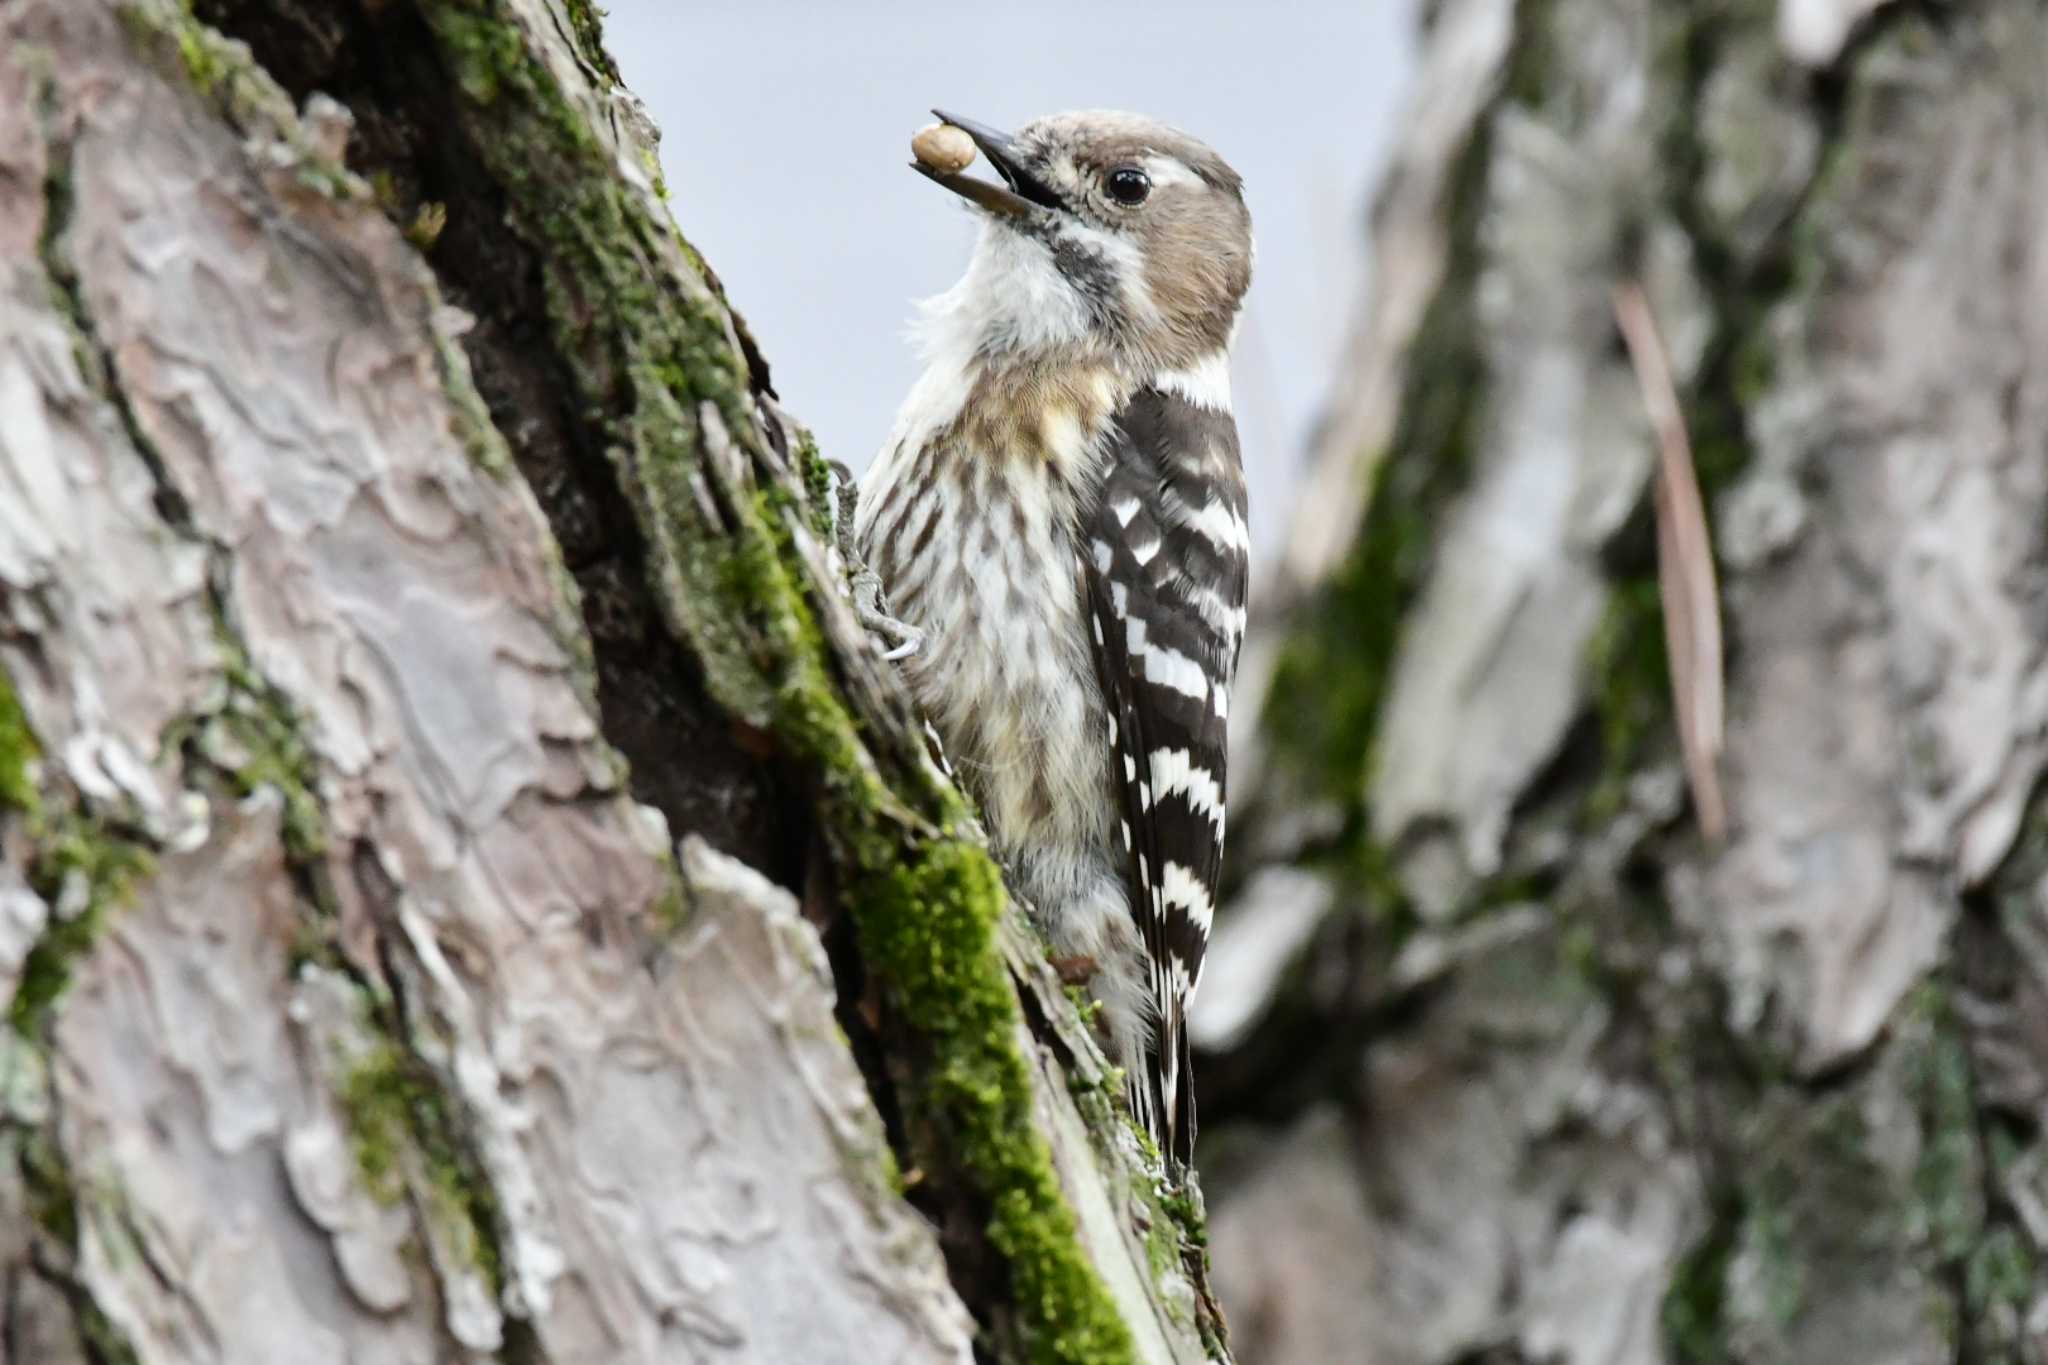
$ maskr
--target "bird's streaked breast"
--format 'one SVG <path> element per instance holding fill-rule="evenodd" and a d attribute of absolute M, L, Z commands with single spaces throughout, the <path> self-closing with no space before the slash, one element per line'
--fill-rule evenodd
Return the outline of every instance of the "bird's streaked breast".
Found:
<path fill-rule="evenodd" d="M 1101 433 L 1123 390 L 1106 371 L 1076 367 L 1063 372 L 981 375 L 958 399 L 935 389 L 929 400 L 954 405 L 954 419 L 933 427 L 916 450 L 901 444 L 885 452 L 863 488 L 858 531 L 863 554 L 884 582 L 890 611 L 925 632 L 925 644 L 904 666 L 914 692 L 947 742 L 949 756 L 976 793 L 1000 844 L 1071 840 L 1106 847 L 1111 806 L 1106 795 L 1106 728 L 1099 691 L 1093 685 L 1087 622 L 1080 594 L 1080 516 L 1096 495 L 1102 472 Z M 919 419 L 907 410 L 903 426 L 916 431 Z"/>

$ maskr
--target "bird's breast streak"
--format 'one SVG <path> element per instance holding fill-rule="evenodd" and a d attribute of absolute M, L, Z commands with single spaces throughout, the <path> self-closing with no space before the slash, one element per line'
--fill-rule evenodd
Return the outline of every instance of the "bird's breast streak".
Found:
<path fill-rule="evenodd" d="M 1012 459 L 968 471 L 963 462 L 940 474 L 931 493 L 943 498 L 950 526 L 898 565 L 902 585 L 890 584 L 890 594 L 915 606 L 911 622 L 926 631 L 926 645 L 907 665 L 912 686 L 948 741 L 949 755 L 977 793 L 999 842 L 1009 846 L 1106 838 L 1106 720 L 1091 669 L 1070 507 L 1042 472 Z"/>

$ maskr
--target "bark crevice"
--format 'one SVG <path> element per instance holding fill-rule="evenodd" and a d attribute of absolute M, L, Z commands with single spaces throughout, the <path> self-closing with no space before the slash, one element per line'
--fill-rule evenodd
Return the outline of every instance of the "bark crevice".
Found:
<path fill-rule="evenodd" d="M 648 546 L 606 454 L 607 424 L 625 416 L 633 400 L 621 374 L 611 375 L 608 394 L 584 390 L 550 333 L 547 248 L 521 233 L 505 188 L 491 174 L 460 95 L 460 74 L 446 63 L 420 6 L 299 3 L 295 0 L 201 0 L 194 13 L 229 37 L 248 43 L 257 62 L 301 105 L 317 93 L 338 101 L 354 115 L 345 155 L 349 168 L 369 181 L 387 217 L 407 229 L 430 209 L 442 223 L 423 250 L 449 300 L 476 319 L 461 341 L 493 426 L 503 434 L 517 468 L 540 502 L 578 591 L 607 739 L 626 757 L 636 798 L 661 810 L 672 830 L 690 830 L 794 889 L 808 833 L 805 798 L 795 777 L 775 763 L 766 737 L 726 723 L 709 697 L 700 661 L 665 628 L 649 577 Z M 594 22 L 586 14 L 576 25 L 587 43 Z M 606 408 L 603 420 L 592 421 L 592 400 Z"/>

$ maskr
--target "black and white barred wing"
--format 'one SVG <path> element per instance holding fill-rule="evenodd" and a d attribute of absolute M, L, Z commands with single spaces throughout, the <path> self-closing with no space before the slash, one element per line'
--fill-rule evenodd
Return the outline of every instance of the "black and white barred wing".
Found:
<path fill-rule="evenodd" d="M 1134 1108 L 1165 1151 L 1184 1164 L 1191 1156 L 1195 1118 L 1184 1013 L 1205 953 L 1223 852 L 1229 693 L 1243 632 L 1247 579 L 1246 494 L 1232 416 L 1156 389 L 1144 389 L 1118 416 L 1110 467 L 1087 528 L 1089 560 L 1084 572 L 1099 677 L 1114 727 L 1112 764 L 1119 797 L 1130 901 L 1150 958 L 1157 1015 L 1152 1064 L 1129 1080 Z"/>

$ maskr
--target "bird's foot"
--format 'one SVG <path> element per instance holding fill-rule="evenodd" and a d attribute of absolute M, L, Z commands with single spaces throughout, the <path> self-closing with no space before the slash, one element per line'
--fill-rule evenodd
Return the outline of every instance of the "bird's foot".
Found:
<path fill-rule="evenodd" d="M 866 629 L 886 643 L 882 655 L 888 661 L 898 661 L 915 655 L 924 643 L 924 632 L 915 626 L 889 615 L 882 605 L 882 585 L 878 575 L 862 566 L 852 577 L 852 600 L 857 618 Z"/>
<path fill-rule="evenodd" d="M 1099 971 L 1099 964 L 1095 958 L 1087 955 L 1076 954 L 1052 957 L 1048 960 L 1064 985 L 1077 987 L 1087 985 Z"/>
<path fill-rule="evenodd" d="M 920 629 L 888 614 L 883 604 L 883 586 L 880 577 L 866 566 L 859 553 L 854 534 L 859 492 L 858 486 L 844 466 L 833 461 L 830 505 L 836 547 L 846 570 L 852 605 L 863 628 L 884 641 L 883 658 L 893 662 L 916 655 L 925 637 Z"/>

